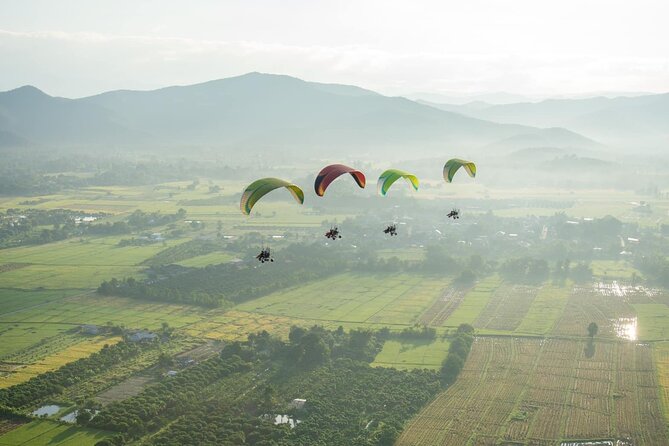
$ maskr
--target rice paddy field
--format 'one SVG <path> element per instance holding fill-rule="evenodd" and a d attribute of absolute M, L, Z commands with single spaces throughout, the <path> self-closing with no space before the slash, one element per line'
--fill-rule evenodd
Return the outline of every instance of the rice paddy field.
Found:
<path fill-rule="evenodd" d="M 94 429 L 62 424 L 46 420 L 36 420 L 8 432 L 0 437 L 0 445 L 5 446 L 46 446 L 50 445 L 75 446 L 91 446 L 100 441 L 110 436 L 107 432 Z"/>
<path fill-rule="evenodd" d="M 91 339 L 85 339 L 70 346 L 63 349 L 53 349 L 54 353 L 48 354 L 44 357 L 39 359 L 35 362 L 30 362 L 10 367 L 4 367 L 7 374 L 0 381 L 0 388 L 7 387 L 24 382 L 37 375 L 54 370 L 68 363 L 87 356 L 98 351 L 105 345 L 112 345 L 122 340 L 120 337 L 95 337 Z M 2 373 L 3 366 L 0 364 L 0 373 Z"/>
<path fill-rule="evenodd" d="M 392 340 L 386 341 L 381 352 L 376 357 L 371 366 L 390 367 L 401 369 L 408 369 L 423 368 L 436 370 L 440 368 L 443 361 L 448 353 L 449 343 L 448 339 L 441 338 L 431 341 L 424 340 L 412 341 L 404 341 Z"/>
<path fill-rule="evenodd" d="M 371 276 L 367 275 L 343 274 L 253 300 L 238 306 L 238 310 L 256 313 L 304 319 L 318 323 L 322 322 L 356 324 L 363 326 L 410 326 L 416 324 L 421 313 L 443 292 L 445 285 L 443 281 L 419 276 L 412 276 L 404 274 Z"/>
<path fill-rule="evenodd" d="M 644 344 L 596 342 L 593 352 L 585 353 L 583 342 L 556 339 L 542 340 L 478 337 L 457 382 L 439 395 L 411 421 L 397 442 L 399 446 L 478 444 L 482 445 L 519 444 L 554 445 L 569 439 L 631 439 L 634 445 L 666 445 L 669 441 L 652 358 L 654 349 Z"/>

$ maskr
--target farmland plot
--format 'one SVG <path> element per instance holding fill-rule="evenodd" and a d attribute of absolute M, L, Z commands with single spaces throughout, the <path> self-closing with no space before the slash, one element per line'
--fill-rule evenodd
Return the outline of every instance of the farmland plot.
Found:
<path fill-rule="evenodd" d="M 559 287 L 546 284 L 539 289 L 536 297 L 527 312 L 523 320 L 516 329 L 516 333 L 531 334 L 546 334 L 551 331 L 561 316 L 567 303 L 571 291 L 571 287 Z"/>
<path fill-rule="evenodd" d="M 423 314 L 421 317 L 420 322 L 426 325 L 435 326 L 441 326 L 448 318 L 458 307 L 463 300 L 468 290 L 466 289 L 448 287 L 443 293 Z"/>
<path fill-rule="evenodd" d="M 443 361 L 447 355 L 450 342 L 446 339 L 441 338 L 433 340 L 399 341 L 393 340 L 389 340 L 385 342 L 381 351 L 376 357 L 371 366 L 393 367 L 399 369 L 409 369 L 418 368 L 439 369 Z"/>
<path fill-rule="evenodd" d="M 669 422 L 669 342 L 655 343 L 655 359 L 657 367 L 657 371 L 661 397 L 662 401 L 662 405 L 667 422 Z"/>
<path fill-rule="evenodd" d="M 398 441 L 398 445 L 498 444 L 502 442 L 552 445 L 565 438 L 631 438 L 635 444 L 664 445 L 669 441 L 661 409 L 650 347 L 631 343 L 599 342 L 586 352 L 582 341 L 560 340 L 538 340 L 478 337 L 461 374 L 453 386 L 443 392 L 410 422 Z"/>
<path fill-rule="evenodd" d="M 90 339 L 82 339 L 78 342 L 61 350 L 57 350 L 33 363 L 31 363 L 14 368 L 5 376 L 0 376 L 0 388 L 7 387 L 24 382 L 37 375 L 50 371 L 55 370 L 66 364 L 88 356 L 100 350 L 106 345 L 112 345 L 120 341 L 121 337 L 105 337 L 100 336 Z"/>
<path fill-rule="evenodd" d="M 96 443 L 111 435 L 106 432 L 94 429 L 77 427 L 69 425 L 65 425 L 46 420 L 37 420 L 8 432 L 0 437 L 0 446 L 41 446 L 45 445 L 62 446 L 92 446 Z"/>
<path fill-rule="evenodd" d="M 446 320 L 443 325 L 455 327 L 463 323 L 471 324 L 476 320 L 487 305 L 496 289 L 501 285 L 501 280 L 496 276 L 491 276 L 476 284 L 475 287 L 468 291 L 463 299 L 457 307 Z"/>
<path fill-rule="evenodd" d="M 416 275 L 382 275 L 374 276 L 350 274 L 342 274 L 265 296 L 237 306 L 236 310 L 263 314 L 310 320 L 316 323 L 354 323 L 371 326 L 401 326 L 414 325 L 425 310 L 442 292 L 444 285 L 441 281 Z"/>
<path fill-rule="evenodd" d="M 535 287 L 505 284 L 495 290 L 491 299 L 474 323 L 476 328 L 510 331 L 514 331 L 519 326 L 535 298 L 539 289 Z"/>
<path fill-rule="evenodd" d="M 628 302 L 624 295 L 610 294 L 600 289 L 589 287 L 574 287 L 560 319 L 551 332 L 556 335 L 583 336 L 587 335 L 587 327 L 591 322 L 595 322 L 599 328 L 598 336 L 611 337 L 628 337 L 621 336 L 619 322 L 636 319 L 636 311 Z M 630 339 L 637 339 L 636 332 L 633 338 L 629 332 Z"/>

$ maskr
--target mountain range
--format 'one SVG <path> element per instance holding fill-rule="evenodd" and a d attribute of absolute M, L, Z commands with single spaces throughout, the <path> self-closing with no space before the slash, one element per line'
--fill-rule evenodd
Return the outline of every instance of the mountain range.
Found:
<path fill-rule="evenodd" d="M 347 154 L 383 154 L 389 151 L 431 155 L 456 146 L 466 152 L 488 150 L 515 150 L 530 147 L 554 147 L 576 149 L 594 149 L 603 147 L 588 132 L 578 133 L 572 128 L 595 129 L 605 126 L 607 120 L 622 120 L 619 109 L 604 104 L 627 104 L 636 116 L 653 117 L 668 112 L 663 95 L 610 100 L 605 98 L 581 100 L 549 102 L 492 106 L 483 103 L 449 106 L 416 102 L 402 97 L 389 97 L 354 86 L 308 82 L 290 76 L 255 73 L 245 75 L 186 86 L 175 86 L 149 91 L 118 90 L 79 99 L 53 97 L 30 85 L 0 93 L 0 147 L 19 146 L 100 149 L 183 149 L 200 147 L 232 154 L 257 151 L 280 150 L 287 153 L 317 156 L 332 150 L 342 150 Z M 532 107 L 548 107 L 551 116 L 538 117 Z M 661 127 L 658 120 L 646 120 L 645 126 Z"/>
<path fill-rule="evenodd" d="M 510 123 L 542 127 L 564 127 L 611 146 L 634 147 L 665 149 L 669 144 L 669 93 L 627 97 L 597 97 L 582 99 L 550 99 L 539 102 L 528 102 L 494 105 L 478 101 L 460 105 L 456 104 L 445 104 L 422 101 L 423 105 L 429 105 L 446 111 L 458 113 L 468 116 L 500 123 Z"/>

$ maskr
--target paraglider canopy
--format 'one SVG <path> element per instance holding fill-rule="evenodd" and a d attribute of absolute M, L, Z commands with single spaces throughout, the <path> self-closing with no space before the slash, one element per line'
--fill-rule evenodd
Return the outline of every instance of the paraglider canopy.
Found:
<path fill-rule="evenodd" d="M 381 195 L 385 196 L 392 184 L 400 178 L 405 178 L 412 186 L 414 190 L 418 190 L 419 182 L 418 178 L 414 175 L 397 169 L 390 169 L 383 172 L 380 176 L 377 183 L 377 187 L 378 191 Z"/>
<path fill-rule="evenodd" d="M 303 204 L 304 200 L 304 193 L 298 186 L 287 181 L 276 178 L 262 178 L 251 183 L 245 190 L 242 195 L 240 203 L 240 208 L 243 214 L 249 215 L 253 207 L 260 198 L 277 188 L 283 187 L 289 190 L 295 199 L 299 204 Z"/>
<path fill-rule="evenodd" d="M 364 174 L 361 172 L 348 166 L 341 164 L 333 164 L 325 167 L 321 170 L 316 178 L 314 185 L 315 192 L 319 196 L 323 196 L 327 188 L 335 179 L 344 174 L 349 173 L 354 179 L 360 188 L 364 188 L 366 184 L 366 180 Z"/>
<path fill-rule="evenodd" d="M 456 173 L 460 168 L 464 168 L 470 177 L 476 177 L 476 166 L 473 162 L 465 160 L 459 159 L 451 159 L 446 162 L 443 171 L 443 176 L 446 182 L 451 183 Z"/>

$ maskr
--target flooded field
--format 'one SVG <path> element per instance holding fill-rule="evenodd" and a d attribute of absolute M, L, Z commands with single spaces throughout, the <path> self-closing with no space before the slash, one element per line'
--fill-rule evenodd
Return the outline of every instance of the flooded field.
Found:
<path fill-rule="evenodd" d="M 597 282 L 593 284 L 593 290 L 604 296 L 619 297 L 625 297 L 635 295 L 642 295 L 650 297 L 660 294 L 660 290 L 639 285 L 634 285 L 614 281 L 610 282 Z"/>
<path fill-rule="evenodd" d="M 614 330 L 616 334 L 619 338 L 634 341 L 638 340 L 637 327 L 638 321 L 637 317 L 629 317 L 627 318 L 620 318 L 611 320 Z"/>

